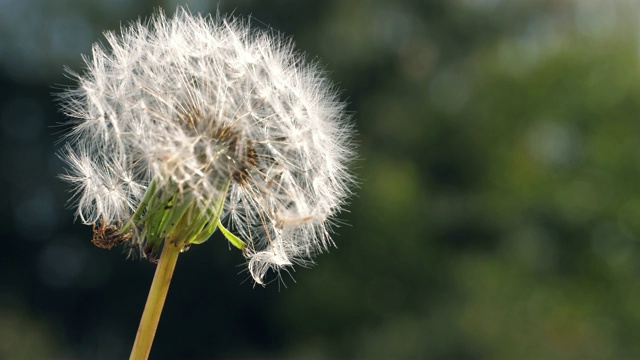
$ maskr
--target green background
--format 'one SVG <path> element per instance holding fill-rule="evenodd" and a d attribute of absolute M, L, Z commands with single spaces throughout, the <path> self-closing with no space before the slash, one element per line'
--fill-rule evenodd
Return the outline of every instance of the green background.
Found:
<path fill-rule="evenodd" d="M 0 0 L 0 184 L 3 190 L 0 217 L 0 359 L 114 359 L 128 356 L 154 269 L 148 262 L 126 259 L 119 249 L 104 251 L 91 245 L 91 228 L 75 221 L 67 203 L 69 187 L 56 177 L 63 169 L 55 153 L 63 119 L 51 95 L 74 83 L 63 76 L 63 65 L 81 71 L 81 53 L 89 54 L 91 42 L 103 40 L 101 30 L 115 30 L 162 7 L 171 14 L 178 4 L 187 4 L 192 11 L 229 13 L 252 18 L 253 26 L 278 30 L 292 37 L 310 61 L 318 61 L 341 90 L 358 130 L 359 155 L 353 169 L 361 182 L 334 237 L 338 247 L 318 257 L 313 269 L 297 268 L 282 286 L 254 287 L 244 269 L 242 255 L 229 249 L 221 234 L 181 255 L 151 356 L 157 359 L 255 358 L 602 359 L 640 358 L 640 193 L 637 185 L 640 179 L 640 27 L 637 23 L 640 7 L 633 1 L 458 0 L 408 1 L 368 0 L 297 1 L 250 1 Z"/>

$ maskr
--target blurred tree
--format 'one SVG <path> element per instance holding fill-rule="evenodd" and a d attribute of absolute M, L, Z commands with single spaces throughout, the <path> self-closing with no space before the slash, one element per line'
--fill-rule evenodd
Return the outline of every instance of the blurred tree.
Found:
<path fill-rule="evenodd" d="M 455 61 L 428 66 L 433 72 L 421 83 L 392 76 L 387 84 L 368 88 L 358 116 L 364 127 L 363 184 L 350 218 L 355 227 L 341 230 L 340 250 L 319 260 L 322 265 L 302 277 L 294 290 L 286 292 L 280 313 L 289 314 L 297 345 L 291 352 L 293 358 L 310 352 L 321 357 L 408 358 L 468 357 L 473 358 L 624 358 L 638 356 L 638 323 L 637 287 L 638 257 L 635 180 L 640 176 L 635 138 L 640 126 L 634 117 L 639 110 L 637 40 L 624 25 L 596 35 L 562 24 L 571 14 L 556 8 L 556 12 L 535 14 L 527 21 L 532 29 L 502 28 L 503 34 L 489 41 L 490 31 L 477 36 L 481 43 L 469 45 Z M 435 55 L 452 51 L 445 46 L 410 53 L 431 61 Z M 327 286 L 335 288 L 332 292 L 320 290 Z M 314 301 L 304 301 L 311 292 Z"/>

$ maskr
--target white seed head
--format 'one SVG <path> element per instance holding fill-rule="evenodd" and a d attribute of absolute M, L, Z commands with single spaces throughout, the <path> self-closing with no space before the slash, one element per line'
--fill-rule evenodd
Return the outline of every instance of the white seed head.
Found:
<path fill-rule="evenodd" d="M 145 23 L 139 22 L 123 29 L 120 34 L 106 33 L 108 49 L 95 43 L 91 57 L 84 58 L 88 69 L 81 75 L 74 74 L 79 86 L 60 95 L 63 110 L 71 119 L 72 128 L 65 138 L 67 143 L 61 155 L 69 167 L 63 178 L 73 184 L 78 217 L 87 225 L 128 223 L 138 208 L 152 180 L 160 186 L 174 186 L 180 194 L 190 194 L 204 209 L 222 197 L 225 201 L 220 220 L 247 243 L 248 268 L 255 281 L 261 284 L 268 269 L 278 271 L 294 264 L 308 264 L 315 255 L 331 245 L 330 232 L 331 220 L 344 204 L 354 180 L 347 167 L 353 157 L 352 128 L 336 93 L 316 65 L 304 64 L 302 57 L 294 52 L 292 43 L 273 33 L 251 30 L 247 22 L 223 17 L 204 17 L 179 9 L 171 20 L 161 12 Z M 131 244 L 144 247 L 145 233 L 131 238 Z"/>

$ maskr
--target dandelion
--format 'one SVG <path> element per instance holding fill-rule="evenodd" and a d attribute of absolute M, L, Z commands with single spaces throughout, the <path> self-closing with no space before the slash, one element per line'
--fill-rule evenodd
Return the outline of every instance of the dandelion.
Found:
<path fill-rule="evenodd" d="M 264 284 L 268 270 L 279 272 L 295 264 L 308 265 L 316 254 L 332 245 L 330 234 L 334 217 L 344 205 L 354 179 L 346 168 L 353 157 L 352 130 L 335 90 L 315 65 L 306 65 L 294 50 L 291 42 L 274 33 L 251 30 L 246 22 L 229 18 L 193 15 L 179 8 L 174 18 L 168 18 L 160 11 L 146 23 L 139 22 L 121 30 L 121 34 L 105 33 L 109 50 L 98 44 L 93 46 L 91 57 L 84 58 L 88 69 L 82 74 L 71 73 L 79 86 L 60 95 L 62 107 L 71 124 L 61 156 L 68 166 L 63 178 L 72 184 L 77 215 L 82 222 L 93 226 L 93 243 L 102 249 L 121 244 L 148 259 L 159 262 L 139 332 L 140 338 L 148 308 L 153 306 L 158 317 L 178 254 L 191 246 L 205 241 L 218 229 L 247 259 L 249 273 L 257 284 Z"/>

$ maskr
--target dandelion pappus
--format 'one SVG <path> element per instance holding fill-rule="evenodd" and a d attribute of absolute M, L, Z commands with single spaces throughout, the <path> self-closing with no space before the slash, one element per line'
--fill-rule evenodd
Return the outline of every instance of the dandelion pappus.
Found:
<path fill-rule="evenodd" d="M 313 218 L 312 216 L 294 217 L 285 217 L 279 214 L 276 214 L 275 217 L 276 220 L 275 225 L 276 228 L 281 229 L 295 228 L 299 226 L 312 220 Z"/>

